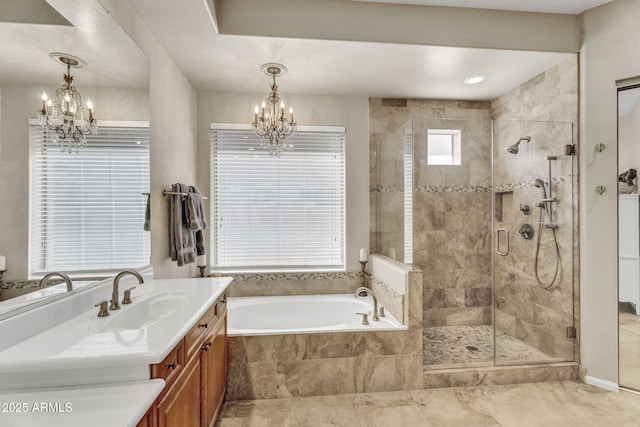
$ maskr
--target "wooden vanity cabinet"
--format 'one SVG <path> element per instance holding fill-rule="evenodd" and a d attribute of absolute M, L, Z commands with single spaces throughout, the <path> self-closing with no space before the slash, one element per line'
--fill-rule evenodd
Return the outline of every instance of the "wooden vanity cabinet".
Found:
<path fill-rule="evenodd" d="M 200 358 L 196 358 L 185 367 L 184 371 L 173 385 L 164 396 L 157 404 L 157 427 L 179 427 L 200 426 L 200 402 L 201 392 L 200 387 L 201 371 Z"/>
<path fill-rule="evenodd" d="M 201 409 L 202 413 L 203 427 L 209 427 L 214 425 L 218 414 L 224 401 L 224 396 L 226 389 L 226 360 L 227 356 L 226 343 L 226 314 L 220 320 L 215 327 L 206 337 L 201 356 L 202 374 L 202 394 L 201 399 L 202 405 Z"/>
<path fill-rule="evenodd" d="M 148 426 L 163 427 L 208 427 L 214 425 L 223 402 L 226 389 L 227 363 L 226 306 L 226 296 L 223 294 L 176 346 L 162 363 L 151 366 L 151 378 L 164 378 L 167 384 L 154 404 L 151 416 L 145 417 Z"/>

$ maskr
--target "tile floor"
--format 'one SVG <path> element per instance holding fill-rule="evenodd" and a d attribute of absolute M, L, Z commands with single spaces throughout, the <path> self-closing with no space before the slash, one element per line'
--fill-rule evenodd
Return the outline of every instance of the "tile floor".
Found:
<path fill-rule="evenodd" d="M 535 427 L 600 426 L 611 427 L 640 426 L 640 395 L 627 392 L 613 393 L 575 381 L 514 385 L 439 389 L 395 392 L 309 397 L 227 402 L 216 427 L 266 427 L 334 426 L 357 427 L 373 427 L 377 426 L 394 427 L 461 427 L 482 426 Z"/>
<path fill-rule="evenodd" d="M 429 327 L 424 329 L 423 352 L 424 365 L 426 369 L 442 369 L 466 367 L 493 366 L 494 350 L 493 326 L 486 325 L 478 326 L 457 326 Z M 561 361 L 561 359 L 553 359 L 542 352 L 520 340 L 502 331 L 498 331 L 495 338 L 496 344 L 496 362 L 525 362 L 529 363 Z"/>

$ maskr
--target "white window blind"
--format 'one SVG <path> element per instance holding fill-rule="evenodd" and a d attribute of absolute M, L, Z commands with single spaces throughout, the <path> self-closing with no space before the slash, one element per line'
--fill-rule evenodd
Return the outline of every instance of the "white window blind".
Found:
<path fill-rule="evenodd" d="M 86 148 L 77 154 L 64 153 L 52 140 L 53 132 L 30 119 L 31 170 L 30 211 L 30 276 L 39 276 L 52 271 L 63 271 L 69 273 L 99 273 L 108 272 L 149 264 L 150 254 L 150 233 L 143 230 L 146 199 L 141 193 L 149 192 L 149 130 L 147 122 L 100 122 L 98 134 L 88 136 Z"/>
<path fill-rule="evenodd" d="M 413 119 L 411 129 L 405 129 L 404 140 L 404 155 L 403 159 L 404 167 L 404 243 L 404 257 L 402 261 L 406 264 L 413 264 L 413 241 L 414 237 L 413 228 L 413 192 L 414 188 L 413 173 L 413 165 L 414 159 L 413 148 L 414 144 L 413 135 Z"/>
<path fill-rule="evenodd" d="M 212 124 L 211 135 L 211 261 L 213 269 L 242 271 L 259 270 L 307 270 L 344 269 L 345 201 L 345 129 L 341 127 L 301 127 L 287 141 L 293 148 L 275 159 L 260 147 L 259 138 L 253 135 L 249 128 L 236 125 Z"/>

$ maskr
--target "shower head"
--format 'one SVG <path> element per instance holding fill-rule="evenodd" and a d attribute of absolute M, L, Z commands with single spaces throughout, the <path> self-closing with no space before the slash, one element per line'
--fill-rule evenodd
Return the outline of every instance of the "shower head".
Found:
<path fill-rule="evenodd" d="M 514 144 L 507 147 L 507 152 L 511 154 L 518 154 L 519 150 L 519 143 L 524 140 L 528 143 L 531 139 L 530 135 L 525 137 L 521 138 Z"/>
<path fill-rule="evenodd" d="M 543 194 L 543 198 L 546 199 L 546 190 L 545 185 L 543 180 L 539 178 L 535 178 L 537 179 L 534 179 L 533 184 L 534 186 L 542 189 Z"/>

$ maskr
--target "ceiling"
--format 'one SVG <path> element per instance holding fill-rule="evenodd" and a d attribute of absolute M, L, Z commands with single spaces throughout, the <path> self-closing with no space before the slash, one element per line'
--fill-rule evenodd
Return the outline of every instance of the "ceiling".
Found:
<path fill-rule="evenodd" d="M 43 0 L 30 0 L 25 4 L 42 12 L 29 14 L 31 21 L 23 19 L 27 14 L 15 7 L 8 7 L 16 0 L 0 0 L 0 41 L 0 82 L 11 84 L 36 84 L 60 86 L 63 82 L 62 76 L 66 69 L 48 56 L 52 52 L 64 52 L 84 59 L 88 64 L 86 68 L 72 71 L 77 86 L 148 88 L 148 62 L 146 56 L 113 20 L 96 0 L 51 0 L 47 3 Z"/>
<path fill-rule="evenodd" d="M 579 14 L 588 9 L 613 1 L 614 0 L 481 0 L 391 0 L 349 0 L 352 1 L 417 5 L 440 6 L 503 10 L 569 14 Z"/>
<path fill-rule="evenodd" d="M 457 48 L 375 43 L 221 35 L 216 33 L 203 0 L 128 0 L 136 12 L 147 25 L 198 90 L 252 92 L 267 92 L 270 79 L 259 71 L 262 63 L 275 62 L 284 64 L 289 70 L 287 75 L 278 80 L 282 92 L 292 94 L 365 96 L 378 97 L 404 97 L 473 100 L 486 100 L 495 98 L 572 55 L 556 53 Z M 473 74 L 483 74 L 487 76 L 486 82 L 476 85 L 465 85 L 463 79 Z M 536 4 L 537 0 L 526 3 Z"/>

